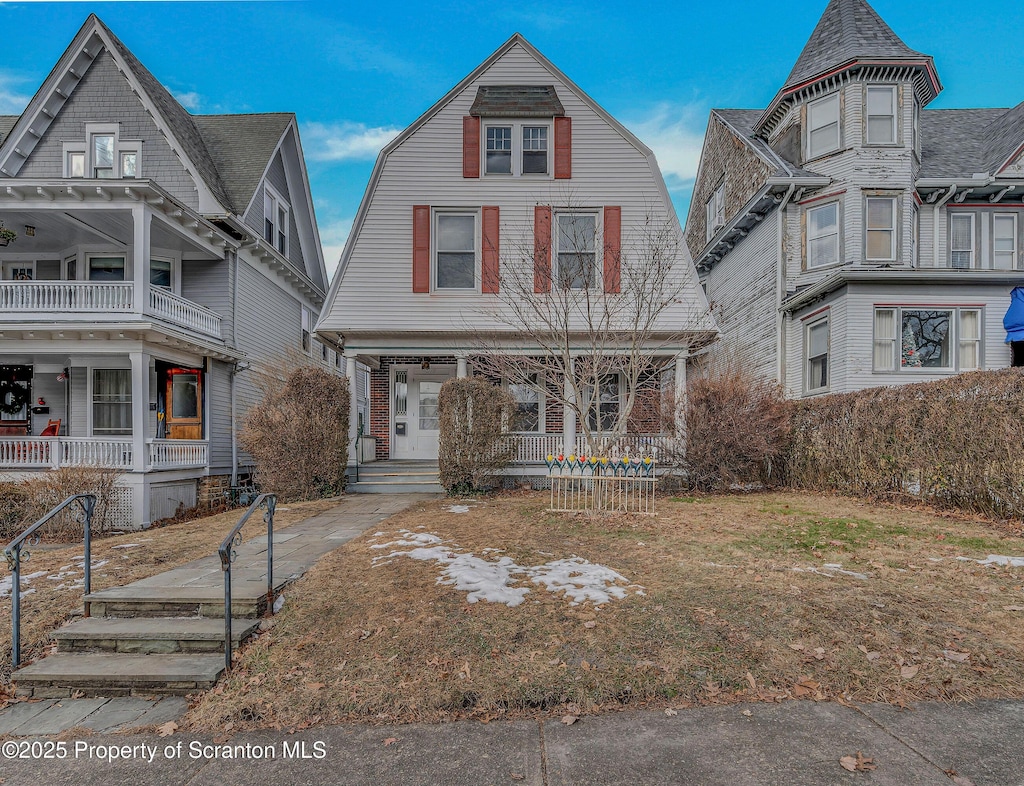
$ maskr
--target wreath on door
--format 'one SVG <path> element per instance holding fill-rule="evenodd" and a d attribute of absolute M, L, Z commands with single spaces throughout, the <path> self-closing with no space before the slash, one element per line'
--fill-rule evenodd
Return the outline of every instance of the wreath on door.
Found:
<path fill-rule="evenodd" d="M 30 393 L 28 386 L 14 380 L 0 380 L 0 412 L 7 415 L 19 415 L 29 401 Z"/>

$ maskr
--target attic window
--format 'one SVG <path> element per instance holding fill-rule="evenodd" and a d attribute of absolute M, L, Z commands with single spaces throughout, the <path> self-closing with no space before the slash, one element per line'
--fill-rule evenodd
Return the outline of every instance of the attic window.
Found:
<path fill-rule="evenodd" d="M 85 138 L 80 142 L 65 142 L 63 147 L 64 153 L 64 177 L 71 178 L 115 179 L 117 178 L 132 179 L 139 177 L 141 162 L 141 143 L 137 141 L 128 141 L 120 138 L 120 128 L 118 124 L 86 124 Z"/>
<path fill-rule="evenodd" d="M 287 255 L 288 249 L 289 208 L 282 198 L 267 184 L 264 190 L 264 239 L 271 243 L 281 254 Z"/>

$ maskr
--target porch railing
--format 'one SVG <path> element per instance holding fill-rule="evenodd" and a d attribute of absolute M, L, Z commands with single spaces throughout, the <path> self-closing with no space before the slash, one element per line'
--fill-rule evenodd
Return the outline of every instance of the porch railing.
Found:
<path fill-rule="evenodd" d="M 548 455 L 557 455 L 563 451 L 563 434 L 522 434 L 510 435 L 506 438 L 513 442 L 516 449 L 515 462 L 525 464 L 543 464 Z M 624 454 L 650 456 L 662 459 L 671 439 L 670 435 L 658 434 L 631 434 L 618 439 L 606 453 L 617 457 Z M 586 452 L 582 444 L 582 436 L 577 434 L 578 450 Z"/>
<path fill-rule="evenodd" d="M 217 338 L 222 336 L 221 330 L 222 318 L 214 312 L 202 306 L 187 300 L 164 289 L 151 286 L 149 292 L 149 307 L 152 313 L 171 322 Z"/>
<path fill-rule="evenodd" d="M 205 440 L 159 440 L 155 439 L 147 441 L 147 467 L 151 469 L 172 469 L 201 468 L 207 466 L 209 454 L 209 442 Z"/>
<path fill-rule="evenodd" d="M 123 469 L 130 469 L 132 465 L 132 442 L 128 440 L 112 440 L 100 438 L 0 438 L 0 469 L 57 469 L 63 466 L 84 466 Z"/>
<path fill-rule="evenodd" d="M 0 282 L 0 310 L 13 311 L 62 311 L 85 312 L 131 312 L 133 308 L 133 286 L 131 282 L 12 281 L 14 282 Z"/>

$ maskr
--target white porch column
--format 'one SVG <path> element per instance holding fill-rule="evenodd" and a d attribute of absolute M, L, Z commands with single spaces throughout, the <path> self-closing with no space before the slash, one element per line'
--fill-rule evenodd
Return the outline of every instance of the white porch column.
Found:
<path fill-rule="evenodd" d="M 131 364 L 132 392 L 131 406 L 132 410 L 132 470 L 139 473 L 146 471 L 146 429 L 148 417 L 149 391 L 149 356 L 142 352 L 129 352 Z"/>
<path fill-rule="evenodd" d="M 358 462 L 358 404 L 356 375 L 357 363 L 355 351 L 345 350 L 346 373 L 350 396 L 348 434 L 349 432 L 349 451 L 348 462 L 350 466 Z"/>
<path fill-rule="evenodd" d="M 563 451 L 566 456 L 576 453 L 576 412 L 573 406 L 576 402 L 575 390 L 568 376 L 563 381 Z"/>
<path fill-rule="evenodd" d="M 457 361 L 457 378 L 463 379 L 468 377 L 468 364 L 466 356 L 460 355 L 456 357 Z"/>
<path fill-rule="evenodd" d="M 133 277 L 133 310 L 141 314 L 149 309 L 149 286 L 148 263 L 150 244 L 150 231 L 151 219 L 146 205 L 138 205 L 132 209 L 133 221 L 132 267 Z"/>
<path fill-rule="evenodd" d="M 676 449 L 680 455 L 685 451 L 686 439 L 687 375 L 687 370 L 686 366 L 688 353 L 679 353 L 675 359 L 674 386 L 674 422 L 677 442 Z"/>

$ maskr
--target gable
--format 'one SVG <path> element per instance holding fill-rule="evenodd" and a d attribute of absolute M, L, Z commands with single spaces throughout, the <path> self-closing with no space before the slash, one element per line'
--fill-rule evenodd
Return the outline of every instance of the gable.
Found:
<path fill-rule="evenodd" d="M 120 139 L 142 142 L 139 177 L 154 180 L 182 203 L 194 209 L 199 208 L 195 181 L 175 154 L 138 96 L 134 93 L 109 52 L 104 51 L 97 56 L 55 118 L 19 170 L 17 178 L 64 178 L 63 147 L 65 143 L 86 144 L 86 123 L 118 123 Z"/>

